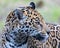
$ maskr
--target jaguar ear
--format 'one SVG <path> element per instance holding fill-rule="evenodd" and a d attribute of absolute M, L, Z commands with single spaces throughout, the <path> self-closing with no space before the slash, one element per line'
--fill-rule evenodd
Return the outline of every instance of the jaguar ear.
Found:
<path fill-rule="evenodd" d="M 31 2 L 30 5 L 32 9 L 35 9 L 35 3 L 33 2 Z"/>
<path fill-rule="evenodd" d="M 12 12 L 14 12 L 14 16 L 16 16 L 19 20 L 22 19 L 23 15 L 23 12 L 21 10 L 17 9 Z"/>

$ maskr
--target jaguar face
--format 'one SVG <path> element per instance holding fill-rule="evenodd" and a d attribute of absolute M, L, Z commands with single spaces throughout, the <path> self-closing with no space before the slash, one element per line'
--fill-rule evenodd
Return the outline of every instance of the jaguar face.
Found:
<path fill-rule="evenodd" d="M 38 12 L 33 9 L 29 8 L 23 8 L 25 9 L 20 9 L 22 10 L 18 9 L 14 10 L 14 16 L 18 18 L 20 24 L 20 28 L 22 29 L 19 30 L 23 30 L 23 32 L 27 33 L 27 36 L 31 36 L 37 39 L 38 40 L 43 41 L 41 42 L 45 42 L 48 38 L 48 36 L 47 32 L 48 32 L 44 27 L 46 26 L 44 20 L 43 22 L 43 18 L 41 17 L 39 16 L 41 16 Z M 41 20 L 41 18 L 42 18 L 42 19 Z M 22 27 L 23 28 L 21 28 L 21 27 Z M 43 30 L 44 30 L 44 31 L 43 32 Z"/>

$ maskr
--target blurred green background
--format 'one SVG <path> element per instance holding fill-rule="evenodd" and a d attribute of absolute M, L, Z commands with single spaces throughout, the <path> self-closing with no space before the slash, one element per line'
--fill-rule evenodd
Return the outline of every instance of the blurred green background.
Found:
<path fill-rule="evenodd" d="M 37 9 L 39 13 L 40 11 L 40 13 L 44 18 L 46 22 L 51 23 L 55 23 L 53 24 L 58 23 L 56 24 L 60 23 L 59 21 L 60 17 L 60 5 L 59 7 L 58 2 L 57 4 L 55 0 L 54 1 L 50 0 L 43 0 L 44 5 L 42 6 L 44 7 L 38 8 L 36 6 L 36 11 Z M 41 0 L 0 0 L 0 31 L 4 26 L 5 22 L 7 15 L 8 17 L 9 12 L 10 12 L 15 9 L 21 6 L 23 6 L 30 5 L 28 4 L 32 1 L 36 3 L 36 4 Z"/>

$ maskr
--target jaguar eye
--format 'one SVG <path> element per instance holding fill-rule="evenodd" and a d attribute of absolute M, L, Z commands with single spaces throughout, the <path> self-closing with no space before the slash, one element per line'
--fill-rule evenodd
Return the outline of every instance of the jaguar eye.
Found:
<path fill-rule="evenodd" d="M 34 22 L 39 25 L 41 23 L 39 22 Z"/>
<path fill-rule="evenodd" d="M 42 26 L 44 25 L 40 24 L 41 27 L 44 27 Z"/>
<path fill-rule="evenodd" d="M 42 27 L 43 27 L 42 23 L 41 25 L 40 22 L 35 22 L 36 24 L 41 26 Z"/>
<path fill-rule="evenodd" d="M 43 26 L 44 25 L 40 24 L 40 22 L 35 22 L 40 30 L 44 29 L 43 28 Z"/>

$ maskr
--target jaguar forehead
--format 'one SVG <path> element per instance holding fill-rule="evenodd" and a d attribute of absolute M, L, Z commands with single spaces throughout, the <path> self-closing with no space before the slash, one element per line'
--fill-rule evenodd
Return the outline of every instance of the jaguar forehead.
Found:
<path fill-rule="evenodd" d="M 21 10 L 17 9 L 13 11 L 15 16 L 20 20 L 20 18 L 21 20 L 23 16 L 23 12 Z"/>

